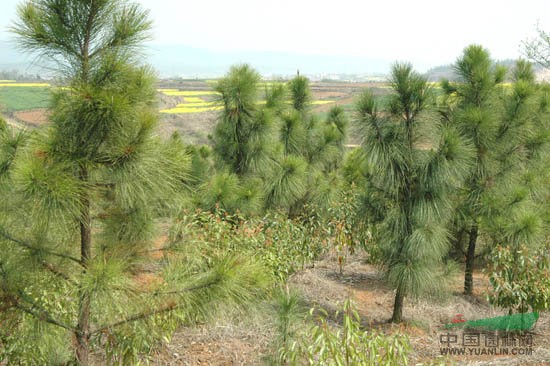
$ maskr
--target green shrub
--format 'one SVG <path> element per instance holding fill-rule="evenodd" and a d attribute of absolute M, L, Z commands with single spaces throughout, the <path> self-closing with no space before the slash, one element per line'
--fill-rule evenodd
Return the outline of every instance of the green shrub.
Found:
<path fill-rule="evenodd" d="M 550 252 L 548 247 L 535 251 L 529 249 L 525 246 L 521 246 L 516 250 L 509 247 L 498 246 L 491 258 L 491 265 L 489 279 L 493 288 L 488 297 L 491 304 L 508 309 L 510 313 L 516 311 L 520 313 L 531 311 L 535 312 L 548 310 L 550 306 Z"/>
<path fill-rule="evenodd" d="M 317 223 L 315 219 L 303 221 L 289 219 L 285 216 L 277 214 L 270 214 L 258 219 L 247 220 L 238 213 L 231 214 L 219 208 L 214 212 L 198 210 L 192 213 L 184 213 L 173 226 L 171 232 L 171 239 L 173 243 L 185 240 L 185 247 L 190 249 L 189 253 L 199 250 L 202 256 L 208 256 L 215 252 L 222 250 L 241 254 L 245 253 L 258 258 L 271 270 L 279 282 L 284 282 L 293 273 L 314 262 L 326 248 L 326 242 L 321 237 L 321 225 Z"/>
<path fill-rule="evenodd" d="M 329 210 L 330 219 L 328 225 L 329 231 L 331 235 L 333 247 L 336 251 L 340 274 L 343 272 L 343 267 L 347 259 L 347 255 L 353 255 L 356 249 L 358 243 L 357 226 L 357 195 L 353 186 L 351 189 L 345 190 L 340 194 L 340 198 Z"/>
<path fill-rule="evenodd" d="M 380 366 L 407 365 L 411 346 L 407 337 L 400 335 L 388 336 L 375 331 L 366 331 L 362 329 L 359 316 L 352 301 L 348 299 L 344 304 L 342 311 L 337 314 L 336 318 L 342 318 L 342 327 L 333 327 L 329 322 L 327 313 L 322 311 L 315 325 L 310 328 L 308 333 L 301 337 L 290 346 L 279 350 L 279 363 L 294 365 L 349 365 L 358 366 L 365 365 Z M 314 312 L 312 308 L 310 315 Z"/>

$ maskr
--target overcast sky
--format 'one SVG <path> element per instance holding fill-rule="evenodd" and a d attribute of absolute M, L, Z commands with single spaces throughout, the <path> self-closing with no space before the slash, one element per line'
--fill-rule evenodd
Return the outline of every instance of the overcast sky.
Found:
<path fill-rule="evenodd" d="M 453 62 L 465 46 L 472 43 L 478 43 L 488 48 L 496 59 L 517 58 L 520 54 L 520 44 L 522 40 L 534 36 L 535 25 L 539 22 L 542 28 L 550 31 L 550 0 L 497 1 L 481 0 L 398 0 L 330 0 L 284 0 L 272 1 L 250 0 L 197 0 L 187 1 L 165 0 L 139 0 L 145 8 L 150 9 L 155 26 L 155 44 L 179 44 L 216 51 L 280 51 L 290 53 L 325 55 L 353 55 L 388 60 L 409 61 L 420 68 Z M 0 38 L 6 40 L 10 36 L 4 31 L 14 18 L 17 0 L 0 0 L 0 23 L 2 27 Z"/>

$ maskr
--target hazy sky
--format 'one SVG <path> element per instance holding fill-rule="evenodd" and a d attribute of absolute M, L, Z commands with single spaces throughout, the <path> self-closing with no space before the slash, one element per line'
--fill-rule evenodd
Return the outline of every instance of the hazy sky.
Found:
<path fill-rule="evenodd" d="M 521 41 L 534 35 L 535 26 L 538 21 L 542 28 L 550 31 L 550 0 L 497 1 L 481 0 L 418 0 L 414 1 L 400 0 L 331 0 L 286 0 L 272 1 L 250 0 L 197 0 L 187 1 L 165 0 L 139 0 L 145 8 L 150 9 L 155 25 L 155 43 L 170 44 L 181 44 L 216 51 L 260 50 L 322 55 L 330 54 L 369 57 L 386 60 L 410 61 L 419 68 L 453 62 L 465 46 L 471 43 L 478 43 L 488 48 L 495 59 L 518 58 Z M 2 27 L 1 39 L 9 38 L 5 29 L 14 17 L 17 0 L 0 0 L 0 23 Z"/>

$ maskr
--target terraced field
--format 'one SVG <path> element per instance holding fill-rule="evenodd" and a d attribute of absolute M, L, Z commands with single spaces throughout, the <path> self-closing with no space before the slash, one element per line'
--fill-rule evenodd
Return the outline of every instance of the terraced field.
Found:
<path fill-rule="evenodd" d="M 178 103 L 175 107 L 160 110 L 160 113 L 169 114 L 180 114 L 199 113 L 215 111 L 222 109 L 222 105 L 217 99 L 218 93 L 211 90 L 206 90 L 202 91 L 198 90 L 186 90 L 161 88 L 157 90 L 166 96 L 177 97 L 182 97 L 182 103 Z M 331 104 L 335 102 L 334 100 L 315 100 L 311 103 L 316 106 L 319 105 Z M 209 85 L 213 85 L 212 79 L 205 82 Z M 274 83 L 261 83 L 261 86 L 267 86 Z M 265 102 L 259 101 L 259 105 Z"/>

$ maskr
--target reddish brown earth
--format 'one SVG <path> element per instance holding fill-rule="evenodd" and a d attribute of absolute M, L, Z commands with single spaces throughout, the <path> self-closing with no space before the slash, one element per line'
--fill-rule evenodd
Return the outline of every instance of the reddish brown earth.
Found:
<path fill-rule="evenodd" d="M 32 110 L 14 112 L 13 115 L 16 120 L 32 126 L 39 126 L 45 124 L 48 120 L 48 111 L 45 109 L 36 109 Z"/>

